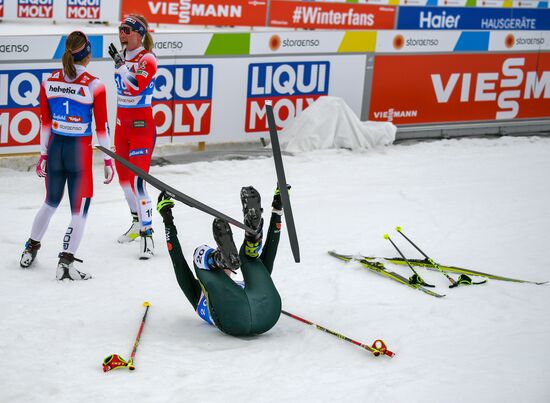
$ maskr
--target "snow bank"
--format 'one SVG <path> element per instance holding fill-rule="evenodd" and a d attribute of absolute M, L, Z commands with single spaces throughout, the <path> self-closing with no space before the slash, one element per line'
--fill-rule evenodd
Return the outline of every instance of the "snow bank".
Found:
<path fill-rule="evenodd" d="M 311 105 L 286 128 L 281 133 L 281 146 L 284 151 L 292 152 L 309 151 L 323 149 L 345 148 L 355 150 L 369 149 L 374 147 L 392 144 L 395 139 L 396 126 L 388 122 L 361 121 L 342 98 L 326 96 L 320 98 Z"/>

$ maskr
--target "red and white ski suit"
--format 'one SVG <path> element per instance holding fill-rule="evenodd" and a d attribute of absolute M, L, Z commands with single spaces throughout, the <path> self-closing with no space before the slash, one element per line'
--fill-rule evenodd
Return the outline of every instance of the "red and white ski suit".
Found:
<path fill-rule="evenodd" d="M 116 153 L 148 173 L 156 138 L 156 131 L 152 109 L 152 101 L 157 69 L 157 61 L 154 54 L 141 47 L 134 50 L 125 52 L 125 64 L 115 70 L 115 79 L 117 87 L 117 114 L 115 136 L 114 142 Z M 146 183 L 132 172 L 116 161 L 116 166 L 119 178 L 119 182 L 124 191 L 126 199 L 132 213 L 137 213 L 142 231 L 152 227 L 152 204 L 146 189 Z"/>

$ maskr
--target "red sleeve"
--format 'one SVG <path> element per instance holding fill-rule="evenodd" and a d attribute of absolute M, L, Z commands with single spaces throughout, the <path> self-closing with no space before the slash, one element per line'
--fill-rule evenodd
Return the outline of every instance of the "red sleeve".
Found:
<path fill-rule="evenodd" d="M 100 80 L 96 79 L 93 84 L 94 106 L 94 116 L 97 140 L 104 148 L 111 148 L 107 116 L 106 91 L 104 84 Z M 106 155 L 105 154 L 106 159 L 111 158 Z"/>
<path fill-rule="evenodd" d="M 118 71 L 122 79 L 125 84 L 130 95 L 138 95 L 150 84 L 157 71 L 157 62 L 155 56 L 151 53 L 147 53 L 140 58 L 138 65 L 138 70 L 134 73 L 130 72 L 125 65 L 121 66 Z"/>
<path fill-rule="evenodd" d="M 41 121 L 40 144 L 40 152 L 43 156 L 47 154 L 47 149 L 51 133 L 51 123 L 52 125 L 51 113 L 48 100 L 45 89 L 45 81 L 43 81 L 40 88 L 40 101 Z"/>

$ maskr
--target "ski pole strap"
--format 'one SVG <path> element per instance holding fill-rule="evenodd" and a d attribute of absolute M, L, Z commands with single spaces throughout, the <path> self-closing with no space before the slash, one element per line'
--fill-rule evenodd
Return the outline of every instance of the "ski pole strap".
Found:
<path fill-rule="evenodd" d="M 107 372 L 111 370 L 122 368 L 128 366 L 128 362 L 118 354 L 111 354 L 103 360 L 103 372 Z"/>

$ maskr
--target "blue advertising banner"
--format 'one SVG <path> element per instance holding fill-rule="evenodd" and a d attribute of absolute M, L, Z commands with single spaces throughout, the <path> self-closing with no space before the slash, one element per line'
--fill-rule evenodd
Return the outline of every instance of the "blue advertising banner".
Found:
<path fill-rule="evenodd" d="M 397 29 L 427 29 L 484 30 L 550 30 L 550 9 L 529 9 L 495 8 L 451 7 L 399 7 Z"/>

